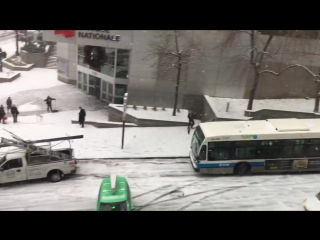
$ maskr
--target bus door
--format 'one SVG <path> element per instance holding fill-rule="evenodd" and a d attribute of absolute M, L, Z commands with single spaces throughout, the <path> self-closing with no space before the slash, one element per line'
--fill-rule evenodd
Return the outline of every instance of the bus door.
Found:
<path fill-rule="evenodd" d="M 198 160 L 201 161 L 207 161 L 207 146 L 208 145 L 205 144 L 201 145 L 198 156 Z"/>

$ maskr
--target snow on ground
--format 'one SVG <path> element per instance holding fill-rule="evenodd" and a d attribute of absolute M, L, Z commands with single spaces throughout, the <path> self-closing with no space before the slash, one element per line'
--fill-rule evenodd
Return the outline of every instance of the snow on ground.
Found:
<path fill-rule="evenodd" d="M 20 71 L 20 77 L 12 82 L 4 83 L 0 83 L 0 94 L 1 98 L 6 98 L 15 93 L 21 92 L 21 91 L 41 89 L 48 88 L 60 85 L 66 84 L 58 81 L 57 76 L 57 69 L 51 69 L 35 68 L 29 71 Z"/>
<path fill-rule="evenodd" d="M 254 100 L 253 105 L 253 111 L 264 109 L 283 110 L 299 112 L 313 112 L 314 104 L 314 99 L 268 99 L 264 100 Z M 247 109 L 248 99 L 242 99 L 222 98 L 218 98 L 206 96 L 206 98 L 213 109 L 216 109 L 219 117 L 224 118 L 236 118 L 240 117 L 244 118 L 244 111 Z M 227 105 L 228 101 L 230 103 L 228 112 L 226 112 Z"/>
<path fill-rule="evenodd" d="M 187 117 L 188 113 L 188 110 L 181 109 L 180 112 L 176 112 L 176 116 L 172 116 L 173 109 L 169 108 L 165 108 L 165 110 L 162 110 L 162 108 L 158 108 L 157 111 L 153 110 L 153 107 L 149 107 L 145 110 L 144 111 L 143 106 L 137 106 L 137 109 L 134 109 L 132 105 L 128 106 L 127 107 L 127 114 L 137 118 L 144 119 L 160 120 L 165 121 L 185 122 L 189 122 Z M 108 106 L 116 109 L 122 112 L 123 110 L 123 106 L 118 104 L 111 104 Z"/>
<path fill-rule="evenodd" d="M 175 157 L 188 156 L 191 141 L 192 131 L 189 136 L 187 132 L 187 127 L 145 127 L 141 128 L 137 127 L 126 128 L 125 133 L 124 149 L 121 149 L 121 144 L 122 128 L 115 128 L 109 129 L 96 128 L 87 124 L 83 129 L 77 124 L 71 124 L 71 119 L 78 118 L 78 111 L 73 111 L 43 114 L 43 123 L 37 123 L 37 116 L 25 116 L 19 117 L 17 124 L 14 124 L 10 115 L 6 125 L 0 125 L 0 136 L 5 137 L 11 137 L 2 128 L 9 130 L 26 140 L 31 140 L 61 137 L 69 135 L 84 135 L 83 139 L 76 140 L 72 141 L 72 146 L 75 150 L 75 158 L 101 158 L 156 157 Z M 87 112 L 87 115 L 91 115 L 96 114 L 96 121 L 104 118 L 107 110 L 100 110 L 100 112 Z M 64 143 L 56 146 L 56 148 L 69 146 L 68 141 Z"/>
<path fill-rule="evenodd" d="M 201 175 L 194 172 L 188 159 L 172 159 L 168 160 L 147 160 L 79 161 L 78 166 L 78 173 L 72 177 L 64 179 L 58 183 L 50 183 L 45 180 L 5 185 L 0 187 L 0 210 L 50 210 L 54 211 L 61 210 L 94 210 L 101 180 L 113 172 L 128 178 L 133 197 L 133 202 L 137 209 L 143 211 L 185 211 L 236 210 L 240 211 L 253 210 L 257 211 L 284 210 L 303 210 L 302 203 L 305 199 L 313 196 L 320 191 L 320 174 L 268 175 L 254 175 L 247 177 L 226 176 L 220 177 L 209 175 Z"/>
<path fill-rule="evenodd" d="M 12 35 L 11 37 L 3 39 L 0 40 L 0 47 L 2 50 L 3 51 L 7 53 L 7 57 L 11 57 L 11 56 L 15 55 L 16 49 L 16 42 L 15 35 Z M 19 41 L 19 51 L 20 53 L 20 48 L 26 43 Z"/>
<path fill-rule="evenodd" d="M 41 110 L 41 107 L 37 105 L 33 105 L 32 102 L 30 102 L 19 106 L 19 112 L 25 112 L 36 111 Z"/>

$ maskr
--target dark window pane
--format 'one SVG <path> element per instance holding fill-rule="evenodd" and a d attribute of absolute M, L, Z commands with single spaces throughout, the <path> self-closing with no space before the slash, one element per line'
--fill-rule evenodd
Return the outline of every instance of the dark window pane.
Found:
<path fill-rule="evenodd" d="M 108 93 L 112 95 L 113 95 L 113 85 L 114 84 L 110 83 L 108 85 Z"/>
<path fill-rule="evenodd" d="M 313 144 L 309 146 L 307 154 L 308 157 L 320 157 L 320 143 L 318 144 Z"/>
<path fill-rule="evenodd" d="M 106 93 L 102 93 L 102 99 L 106 100 L 107 98 L 107 97 Z"/>
<path fill-rule="evenodd" d="M 114 99 L 114 103 L 117 104 L 123 104 L 124 101 L 123 98 L 119 98 L 115 97 Z"/>
<path fill-rule="evenodd" d="M 121 84 L 115 84 L 115 95 L 118 96 L 124 96 L 124 95 L 127 91 L 127 85 Z"/>
<path fill-rule="evenodd" d="M 103 92 L 107 92 L 107 82 L 103 81 L 102 84 L 102 90 Z"/>

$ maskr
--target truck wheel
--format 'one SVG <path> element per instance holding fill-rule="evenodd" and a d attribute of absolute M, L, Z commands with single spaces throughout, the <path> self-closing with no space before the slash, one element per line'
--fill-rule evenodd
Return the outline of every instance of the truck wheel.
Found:
<path fill-rule="evenodd" d="M 245 175 L 249 175 L 251 172 L 251 168 L 250 164 L 247 163 L 247 162 L 244 162 L 237 164 L 234 169 L 234 175 L 242 176 Z"/>
<path fill-rule="evenodd" d="M 51 171 L 48 175 L 48 179 L 52 182 L 59 182 L 61 180 L 62 176 L 60 171 L 58 170 L 53 170 L 55 171 Z"/>

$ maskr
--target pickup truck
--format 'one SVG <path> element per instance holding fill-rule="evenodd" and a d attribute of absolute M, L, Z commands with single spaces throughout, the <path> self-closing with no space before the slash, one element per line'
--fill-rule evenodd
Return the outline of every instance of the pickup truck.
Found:
<path fill-rule="evenodd" d="M 26 150 L 21 150 L 13 152 L 10 152 L 0 157 L 0 184 L 14 182 L 45 178 L 52 182 L 59 182 L 64 176 L 68 174 L 75 174 L 77 169 L 76 165 L 76 161 L 71 157 L 73 149 L 66 149 L 52 150 L 55 151 L 61 152 L 70 156 L 70 159 L 61 159 L 40 153 L 30 153 Z"/>

